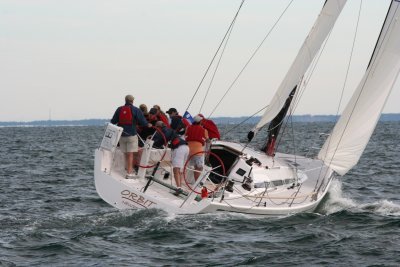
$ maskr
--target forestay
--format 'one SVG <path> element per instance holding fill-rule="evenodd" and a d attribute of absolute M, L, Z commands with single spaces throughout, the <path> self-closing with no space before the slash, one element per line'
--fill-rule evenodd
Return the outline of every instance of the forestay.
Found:
<path fill-rule="evenodd" d="M 261 119 L 253 131 L 257 131 L 262 127 L 269 122 L 279 113 L 291 91 L 295 88 L 309 67 L 314 58 L 333 27 L 347 0 L 327 0 L 324 5 L 311 31 L 304 42 L 289 70 Z"/>
<path fill-rule="evenodd" d="M 334 128 L 330 136 L 326 141 L 318 156 L 328 166 L 341 175 L 347 173 L 357 163 L 369 140 L 379 119 L 381 113 L 386 101 L 397 78 L 400 68 L 400 27 L 399 23 L 400 1 L 394 0 L 391 4 L 381 32 L 369 65 L 365 74 Z"/>

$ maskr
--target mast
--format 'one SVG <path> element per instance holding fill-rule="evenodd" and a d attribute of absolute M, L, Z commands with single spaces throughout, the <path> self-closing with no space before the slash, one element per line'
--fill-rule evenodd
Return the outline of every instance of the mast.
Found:
<path fill-rule="evenodd" d="M 347 0 L 327 0 L 324 5 L 319 15 L 310 32 L 306 38 L 288 72 L 283 80 L 261 119 L 253 130 L 247 135 L 250 141 L 258 131 L 261 128 L 266 124 L 272 121 L 282 110 L 293 89 L 297 87 L 302 78 L 333 27 Z"/>
<path fill-rule="evenodd" d="M 387 99 L 397 79 L 400 69 L 400 26 L 399 22 L 400 14 L 400 0 L 392 0 L 383 26 L 366 72 L 363 77 L 328 139 L 327 139 L 318 155 L 319 159 L 323 160 L 325 164 L 339 174 L 344 175 L 358 162 L 375 128 Z"/>

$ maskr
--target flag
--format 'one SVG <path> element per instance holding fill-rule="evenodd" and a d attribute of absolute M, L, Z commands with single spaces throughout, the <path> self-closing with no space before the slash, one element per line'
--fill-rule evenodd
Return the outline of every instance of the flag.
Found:
<path fill-rule="evenodd" d="M 188 111 L 185 111 L 184 115 L 183 116 L 184 120 L 185 118 L 191 125 L 194 121 L 194 120 L 191 115 Z"/>

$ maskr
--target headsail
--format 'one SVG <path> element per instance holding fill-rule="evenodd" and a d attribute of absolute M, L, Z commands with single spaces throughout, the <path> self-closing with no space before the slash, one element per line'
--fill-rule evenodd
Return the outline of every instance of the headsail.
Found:
<path fill-rule="evenodd" d="M 343 175 L 347 172 L 357 163 L 369 140 L 379 119 L 380 115 L 393 86 L 397 79 L 400 69 L 400 25 L 398 20 L 400 15 L 400 4 L 399 0 L 393 0 L 391 4 L 381 32 L 369 65 L 364 76 L 335 126 L 330 136 L 326 141 L 318 156 L 328 166 L 341 175 Z"/>
<path fill-rule="evenodd" d="M 281 84 L 261 119 L 255 127 L 254 131 L 258 131 L 262 127 L 273 119 L 281 110 L 290 94 L 300 81 L 310 65 L 335 23 L 347 0 L 327 0 L 324 5 L 314 25 L 298 53 L 292 65 Z"/>

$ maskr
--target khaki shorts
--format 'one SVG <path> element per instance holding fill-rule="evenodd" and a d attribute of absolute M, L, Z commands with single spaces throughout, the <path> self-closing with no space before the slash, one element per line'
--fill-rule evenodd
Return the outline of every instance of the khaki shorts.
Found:
<path fill-rule="evenodd" d="M 200 154 L 199 154 L 192 156 L 190 162 L 190 164 L 195 166 L 195 168 L 202 168 L 204 164 L 204 155 Z"/>
<path fill-rule="evenodd" d="M 133 136 L 121 136 L 120 141 L 119 139 L 120 146 L 120 150 L 125 153 L 130 152 L 138 152 L 138 139 L 137 135 Z"/>

